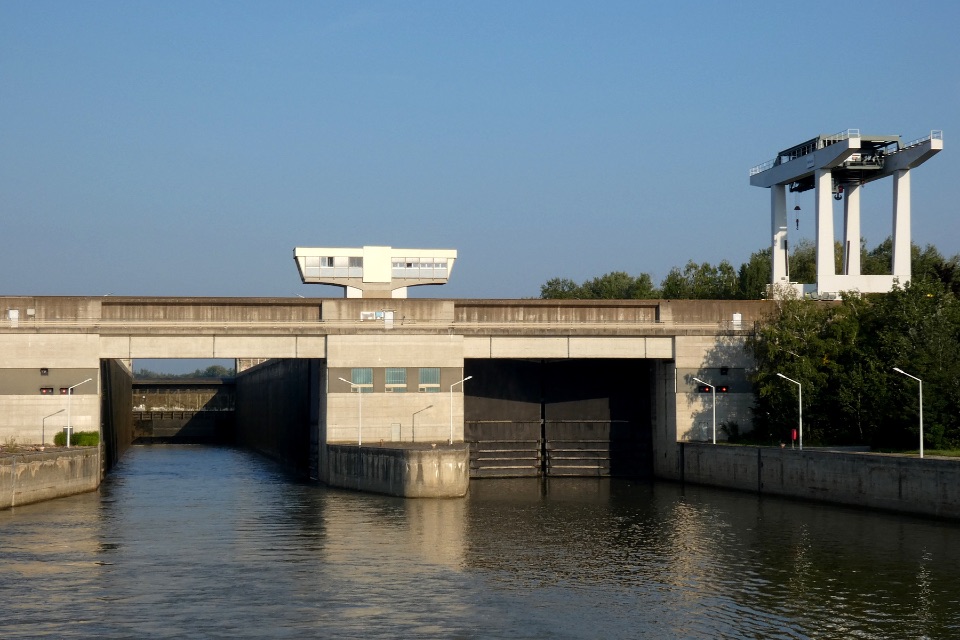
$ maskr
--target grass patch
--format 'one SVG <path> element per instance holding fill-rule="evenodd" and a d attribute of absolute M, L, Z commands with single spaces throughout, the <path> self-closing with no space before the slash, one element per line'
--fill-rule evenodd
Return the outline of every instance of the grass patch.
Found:
<path fill-rule="evenodd" d="M 70 442 L 70 446 L 97 446 L 99 443 L 99 433 L 94 431 L 87 432 L 73 432 Z M 54 434 L 54 444 L 57 446 L 66 446 L 65 432 L 61 431 Z"/>
<path fill-rule="evenodd" d="M 960 449 L 945 449 L 941 450 L 937 449 L 927 449 L 925 448 L 924 452 L 925 456 L 930 455 L 948 457 L 956 457 L 960 458 Z M 915 454 L 919 455 L 919 450 L 908 452 L 909 453 Z"/>
<path fill-rule="evenodd" d="M 936 449 L 924 448 L 924 456 L 953 457 L 960 458 L 960 449 Z M 905 450 L 885 448 L 880 448 L 876 449 L 872 449 L 873 452 L 880 453 L 898 454 L 905 455 L 919 456 L 919 450 Z"/>

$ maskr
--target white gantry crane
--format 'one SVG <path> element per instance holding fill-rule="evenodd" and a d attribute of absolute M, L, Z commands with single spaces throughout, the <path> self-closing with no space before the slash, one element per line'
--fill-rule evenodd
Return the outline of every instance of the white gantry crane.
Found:
<path fill-rule="evenodd" d="M 903 145 L 899 135 L 861 135 L 859 130 L 851 129 L 834 135 L 822 135 L 780 152 L 777 157 L 750 170 L 750 185 L 771 189 L 772 275 L 770 297 L 805 295 L 812 298 L 834 299 L 840 291 L 857 291 L 863 293 L 888 292 L 896 283 L 905 284 L 911 279 L 911 244 L 910 171 L 943 149 L 942 131 L 936 130 L 924 137 Z M 866 183 L 887 177 L 893 177 L 893 262 L 891 275 L 862 275 L 860 261 L 860 189 Z M 789 274 L 787 230 L 787 192 L 801 192 L 816 189 L 816 282 L 811 284 L 791 282 Z M 833 209 L 833 200 L 844 200 L 843 261 L 841 274 L 836 273 L 834 250 L 835 239 Z"/>

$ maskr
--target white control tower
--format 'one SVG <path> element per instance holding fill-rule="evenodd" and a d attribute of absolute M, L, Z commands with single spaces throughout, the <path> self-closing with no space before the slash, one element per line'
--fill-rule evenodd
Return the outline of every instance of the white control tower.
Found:
<path fill-rule="evenodd" d="M 910 186 L 910 171 L 943 149 L 942 131 L 936 130 L 927 136 L 902 145 L 899 136 L 864 136 L 855 128 L 833 135 L 822 135 L 780 152 L 777 157 L 750 170 L 750 184 L 771 189 L 772 263 L 772 297 L 782 297 L 791 291 L 814 298 L 834 299 L 840 291 L 889 292 L 895 283 L 905 284 L 911 279 Z M 887 177 L 893 177 L 893 254 L 892 275 L 862 275 L 860 260 L 860 189 L 865 183 Z M 786 193 L 806 191 L 816 189 L 816 284 L 802 284 L 789 281 L 788 262 Z M 844 200 L 844 255 L 841 275 L 836 273 L 834 253 L 835 238 L 833 216 L 833 199 Z"/>
<path fill-rule="evenodd" d="M 345 298 L 407 298 L 407 287 L 422 285 L 438 285 L 447 283 L 457 257 L 457 250 L 429 249 L 398 249 L 386 246 L 366 246 L 357 248 L 339 248 L 298 247 L 294 249 L 294 257 L 302 282 L 340 286 L 344 288 Z"/>

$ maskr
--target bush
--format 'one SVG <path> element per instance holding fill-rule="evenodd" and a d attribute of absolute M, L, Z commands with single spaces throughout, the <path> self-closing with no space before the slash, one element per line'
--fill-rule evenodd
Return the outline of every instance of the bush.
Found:
<path fill-rule="evenodd" d="M 99 433 L 94 431 L 87 432 L 73 432 L 70 442 L 70 446 L 97 446 L 99 443 Z M 57 446 L 66 446 L 66 441 L 65 434 L 62 430 L 54 434 L 54 444 Z"/>

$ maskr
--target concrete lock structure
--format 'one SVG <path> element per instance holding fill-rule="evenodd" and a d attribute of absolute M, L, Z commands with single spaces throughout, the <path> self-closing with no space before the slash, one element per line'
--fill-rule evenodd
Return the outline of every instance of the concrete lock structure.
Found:
<path fill-rule="evenodd" d="M 468 477 L 586 475 L 654 476 L 659 468 L 675 467 L 677 440 L 711 440 L 712 394 L 700 392 L 694 377 L 729 389 L 717 397 L 717 424 L 735 422 L 748 431 L 752 393 L 745 374 L 749 361 L 742 343 L 772 304 L 764 301 L 466 300 L 367 298 L 160 298 L 112 297 L 2 297 L 4 320 L 0 325 L 0 438 L 28 444 L 65 426 L 66 397 L 58 391 L 92 377 L 73 391 L 71 417 L 76 430 L 101 430 L 105 468 L 111 467 L 133 440 L 132 415 L 145 400 L 132 398 L 131 360 L 139 358 L 234 358 L 260 362 L 238 374 L 235 383 L 236 443 L 262 451 L 301 473 L 337 485 L 410 495 L 463 495 Z"/>
<path fill-rule="evenodd" d="M 871 293 L 888 292 L 897 283 L 904 285 L 911 279 L 911 207 L 910 172 L 943 149 L 942 131 L 935 130 L 925 137 L 904 144 L 897 135 L 862 135 L 856 128 L 832 135 L 821 135 L 780 152 L 774 159 L 753 167 L 750 171 L 750 185 L 771 189 L 772 273 L 770 297 L 781 298 L 788 294 L 823 299 L 835 299 L 841 291 Z M 861 270 L 860 196 L 862 185 L 887 177 L 893 177 L 893 262 L 891 275 L 862 275 Z M 796 283 L 790 279 L 786 191 L 798 193 L 812 189 L 816 190 L 816 283 Z M 835 272 L 833 202 L 844 200 L 843 262 L 841 275 Z"/>

